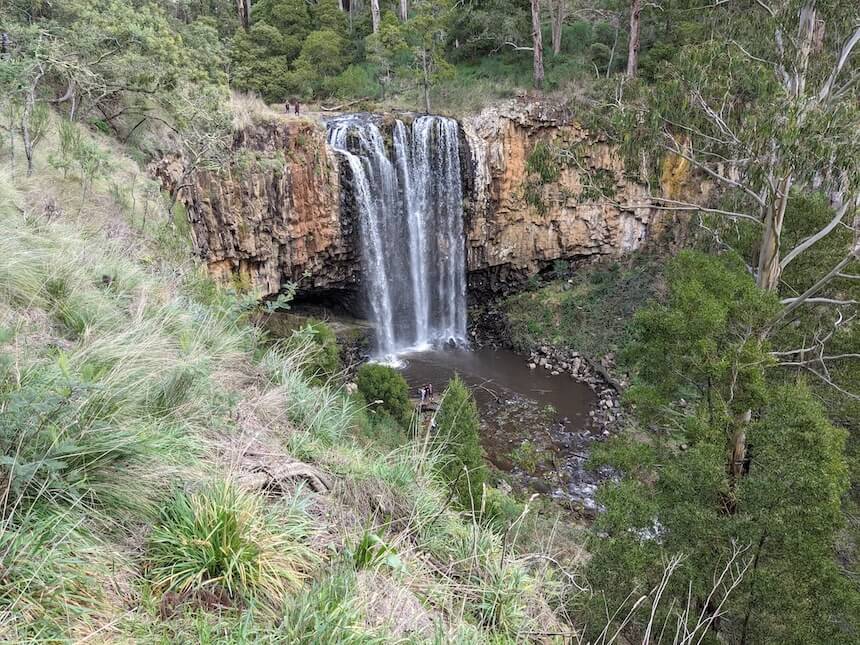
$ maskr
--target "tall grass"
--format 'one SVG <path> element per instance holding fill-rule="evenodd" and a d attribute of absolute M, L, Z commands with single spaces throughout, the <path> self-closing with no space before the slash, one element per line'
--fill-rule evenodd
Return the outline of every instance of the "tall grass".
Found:
<path fill-rule="evenodd" d="M 217 481 L 191 495 L 181 490 L 165 505 L 150 537 L 147 552 L 149 575 L 155 588 L 164 591 L 191 592 L 204 588 L 225 590 L 230 598 L 242 603 L 259 600 L 275 610 L 289 593 L 299 589 L 318 558 L 305 543 L 311 532 L 309 520 L 301 505 L 300 497 L 273 507 L 267 507 L 263 498 L 256 494 L 241 491 L 228 481 Z"/>

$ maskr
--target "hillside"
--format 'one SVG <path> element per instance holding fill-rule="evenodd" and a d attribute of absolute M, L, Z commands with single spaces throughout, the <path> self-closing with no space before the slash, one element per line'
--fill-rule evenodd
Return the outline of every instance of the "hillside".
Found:
<path fill-rule="evenodd" d="M 6 165 L 2 175 L 0 289 L 2 300 L 2 439 L 5 450 L 2 601 L 4 641 L 108 640 L 175 641 L 391 642 L 398 639 L 477 641 L 529 631 L 560 629 L 551 609 L 569 583 L 553 579 L 541 559 L 519 551 L 514 534 L 476 522 L 451 507 L 447 491 L 434 474 L 434 453 L 418 440 L 384 453 L 362 441 L 360 421 L 367 413 L 347 398 L 337 381 L 312 383 L 304 367 L 314 351 L 307 345 L 271 343 L 253 323 L 254 302 L 213 284 L 187 256 L 181 222 L 167 223 L 163 201 L 151 192 L 151 184 L 113 142 L 79 132 L 104 162 L 104 172 L 83 191 L 81 176 L 46 163 L 59 150 L 53 118 L 42 158 L 32 179 Z"/>

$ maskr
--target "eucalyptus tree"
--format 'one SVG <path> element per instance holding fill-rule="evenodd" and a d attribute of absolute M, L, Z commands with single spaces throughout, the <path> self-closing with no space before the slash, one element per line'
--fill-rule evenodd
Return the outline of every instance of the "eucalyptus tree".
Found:
<path fill-rule="evenodd" d="M 627 76 L 633 77 L 637 74 L 640 49 L 640 40 L 641 20 L 642 0 L 631 0 L 630 13 L 630 26 L 629 41 L 628 45 Z"/>
<path fill-rule="evenodd" d="M 541 5 L 540 0 L 531 0 L 532 32 L 533 72 L 533 84 L 535 89 L 539 90 L 543 89 L 544 77 L 543 50 L 541 16 Z"/>
<path fill-rule="evenodd" d="M 668 597 L 683 598 L 680 607 L 646 607 L 646 621 L 635 619 L 624 629 L 630 642 L 672 642 L 646 638 L 649 608 L 653 624 L 674 624 L 673 609 L 681 616 L 682 628 L 692 628 L 700 617 L 706 617 L 707 634 L 674 642 L 771 643 L 829 643 L 857 642 L 860 595 L 833 555 L 845 522 L 840 506 L 849 486 L 845 452 L 846 433 L 832 424 L 819 400 L 803 383 L 774 384 L 768 368 L 776 364 L 768 339 L 761 334 L 780 307 L 776 294 L 757 288 L 738 255 L 728 253 L 718 256 L 685 250 L 670 262 L 666 271 L 667 292 L 664 300 L 637 312 L 624 353 L 634 377 L 626 396 L 630 412 L 643 423 L 637 437 L 622 436 L 601 456 L 623 473 L 620 483 L 606 485 L 599 496 L 606 509 L 596 520 L 603 537 L 593 545 L 588 577 L 602 595 L 586 609 L 598 612 L 593 621 L 602 627 L 606 601 L 611 609 L 659 584 L 667 557 L 684 553 L 677 577 L 664 591 Z M 733 589 L 714 590 L 714 572 L 740 547 L 742 579 Z"/>
<path fill-rule="evenodd" d="M 767 290 L 778 290 L 782 271 L 802 253 L 849 220 L 860 198 L 860 108 L 860 64 L 857 52 L 860 41 L 860 5 L 842 0 L 763 0 L 751 3 L 728 0 L 710 9 L 711 38 L 682 48 L 674 65 L 668 65 L 646 101 L 622 105 L 627 124 L 637 131 L 639 143 L 648 142 L 687 161 L 697 172 L 735 196 L 732 209 L 716 208 L 703 202 L 665 198 L 663 207 L 669 210 L 693 209 L 753 223 L 761 229 L 755 272 L 757 284 Z M 816 188 L 831 195 L 834 212 L 831 222 L 792 249 L 781 246 L 786 208 L 797 195 Z M 853 258 L 860 252 L 854 245 L 845 252 Z M 812 293 L 791 301 L 799 303 L 816 294 Z"/>
<path fill-rule="evenodd" d="M 752 3 L 728 0 L 701 12 L 697 37 L 683 46 L 647 89 L 640 81 L 621 80 L 612 99 L 615 132 L 632 170 L 648 180 L 642 160 L 655 150 L 664 164 L 660 170 L 661 195 L 653 195 L 657 208 L 672 212 L 699 213 L 704 227 L 719 245 L 747 244 L 749 268 L 760 288 L 780 294 L 782 307 L 762 333 L 773 338 L 816 311 L 815 329 L 807 328 L 792 348 L 778 343 L 774 349 L 785 363 L 798 364 L 847 396 L 860 398 L 850 383 L 837 384 L 829 375 L 824 360 L 857 361 L 857 348 L 833 353 L 823 349 L 849 334 L 858 317 L 860 259 L 860 136 L 860 5 L 839 0 L 763 0 Z M 698 178 L 717 188 L 694 196 L 677 184 L 666 164 L 672 158 L 687 165 Z M 786 214 L 802 210 L 813 192 L 825 195 L 830 214 L 811 229 L 812 216 Z M 805 275 L 787 271 L 811 253 L 820 259 L 814 266 L 804 262 Z M 831 251 L 826 258 L 816 252 L 826 246 Z M 817 365 L 807 362 L 815 353 Z"/>
<path fill-rule="evenodd" d="M 559 55 L 561 51 L 562 37 L 563 28 L 568 12 L 567 0 L 553 0 L 550 4 L 552 22 L 551 35 L 552 50 L 554 55 Z"/>

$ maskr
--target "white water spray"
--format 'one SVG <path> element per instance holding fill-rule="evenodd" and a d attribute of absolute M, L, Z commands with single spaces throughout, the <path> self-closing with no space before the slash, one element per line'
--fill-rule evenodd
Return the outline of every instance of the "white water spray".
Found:
<path fill-rule="evenodd" d="M 461 172 L 457 121 L 439 116 L 419 117 L 410 128 L 398 119 L 392 131 L 392 154 L 387 153 L 382 132 L 368 117 L 347 116 L 329 122 L 328 143 L 347 160 L 352 174 L 356 205 L 359 212 L 363 270 L 370 313 L 377 329 L 376 359 L 391 361 L 404 351 L 450 341 L 466 343 L 466 287 Z"/>

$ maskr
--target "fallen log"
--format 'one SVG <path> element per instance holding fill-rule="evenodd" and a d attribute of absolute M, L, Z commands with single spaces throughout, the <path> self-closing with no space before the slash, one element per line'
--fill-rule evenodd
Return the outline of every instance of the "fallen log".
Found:
<path fill-rule="evenodd" d="M 329 107 L 320 104 L 320 110 L 328 112 L 340 111 L 349 106 L 356 104 L 360 102 L 369 100 L 369 97 L 361 97 L 363 98 L 356 99 L 340 105 Z"/>

